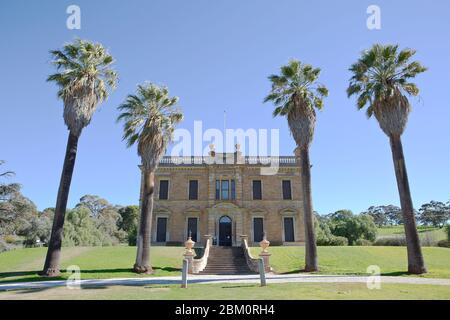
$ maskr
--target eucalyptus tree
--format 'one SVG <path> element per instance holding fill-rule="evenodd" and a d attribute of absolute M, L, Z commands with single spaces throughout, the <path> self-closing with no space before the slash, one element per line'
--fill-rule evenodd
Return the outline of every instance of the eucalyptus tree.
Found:
<path fill-rule="evenodd" d="M 384 45 L 376 44 L 371 49 L 364 51 L 358 61 L 349 68 L 352 74 L 347 92 L 349 97 L 357 95 L 357 109 L 362 109 L 367 106 L 366 113 L 369 118 L 374 115 L 377 120 L 382 131 L 389 137 L 403 216 L 407 246 L 408 266 L 408 273 L 421 274 L 426 272 L 425 266 L 417 230 L 404 156 L 401 138 L 406 126 L 411 107 L 407 96 L 418 96 L 419 88 L 411 80 L 418 74 L 428 70 L 417 61 L 410 62 L 410 59 L 415 55 L 416 51 L 412 49 L 399 50 L 398 45 Z"/>
<path fill-rule="evenodd" d="M 292 60 L 286 65 L 281 67 L 280 74 L 268 76 L 273 86 L 264 101 L 266 102 L 271 101 L 275 106 L 272 116 L 286 116 L 290 131 L 297 145 L 297 149 L 300 153 L 303 199 L 303 205 L 306 243 L 305 246 L 305 271 L 309 272 L 318 270 L 316 239 L 314 231 L 314 220 L 311 189 L 311 180 L 309 150 L 313 138 L 316 119 L 316 113 L 315 109 L 321 110 L 323 106 L 323 98 L 328 95 L 328 91 L 326 87 L 317 82 L 320 72 L 320 68 L 315 68 L 308 64 L 304 64 L 296 60 Z"/>
<path fill-rule="evenodd" d="M 151 229 L 153 205 L 154 183 L 154 176 L 159 162 L 172 138 L 175 127 L 183 118 L 183 114 L 176 107 L 179 97 L 170 97 L 169 92 L 167 87 L 161 87 L 151 83 L 147 83 L 138 86 L 136 94 L 128 95 L 124 103 L 117 107 L 121 112 L 117 120 L 124 122 L 124 131 L 123 138 L 129 148 L 137 142 L 137 150 L 138 154 L 141 158 L 141 168 L 143 175 L 141 201 L 141 209 L 139 227 L 137 239 L 137 250 L 136 261 L 134 265 L 134 271 L 138 273 L 153 273 L 150 260 Z"/>
<path fill-rule="evenodd" d="M 106 99 L 111 91 L 116 88 L 117 74 L 112 68 L 113 58 L 105 48 L 100 44 L 78 39 L 71 43 L 67 44 L 60 50 L 50 51 L 52 58 L 52 64 L 57 68 L 56 72 L 48 77 L 47 81 L 55 83 L 59 89 L 57 95 L 63 102 L 64 108 L 63 117 L 69 132 L 64 162 L 58 191 L 52 230 L 44 267 L 41 274 L 48 276 L 57 276 L 59 272 L 59 264 L 63 229 L 68 197 L 77 153 L 78 141 L 83 129 L 89 124 L 95 111 L 100 103 Z"/>

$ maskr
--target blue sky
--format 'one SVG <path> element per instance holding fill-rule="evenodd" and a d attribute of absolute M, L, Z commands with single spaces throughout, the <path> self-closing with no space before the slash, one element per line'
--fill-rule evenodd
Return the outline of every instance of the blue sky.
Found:
<path fill-rule="evenodd" d="M 0 158 L 7 161 L 6 168 L 17 172 L 14 180 L 23 184 L 23 192 L 41 208 L 54 206 L 68 133 L 62 119 L 62 103 L 56 99 L 56 86 L 45 82 L 46 76 L 53 71 L 48 51 L 78 37 L 104 43 L 116 59 L 116 68 L 120 77 L 118 88 L 99 109 L 90 125 L 82 134 L 69 201 L 71 208 L 83 194 L 97 194 L 116 204 L 137 204 L 139 189 L 138 159 L 135 148 L 127 149 L 121 139 L 121 126 L 114 121 L 118 114 L 116 108 L 138 84 L 147 80 L 169 86 L 171 93 L 178 96 L 186 118 L 181 127 L 192 130 L 194 120 L 202 120 L 204 128 L 223 128 L 223 110 L 227 109 L 227 128 L 279 128 L 281 137 L 281 154 L 291 155 L 295 146 L 284 118 L 272 119 L 272 106 L 261 102 L 271 87 L 266 77 L 293 57 L 322 68 L 321 81 L 331 90 L 324 109 L 318 116 L 315 136 L 311 151 L 314 208 L 322 214 L 345 208 L 358 212 L 377 204 L 399 204 L 398 195 L 388 140 L 374 119 L 368 120 L 363 112 L 357 112 L 353 101 L 347 98 L 345 92 L 350 75 L 347 68 L 359 57 L 359 52 L 375 43 L 398 43 L 402 47 L 412 47 L 418 50 L 416 58 L 429 68 L 428 72 L 419 76 L 416 81 L 421 89 L 420 99 L 412 99 L 413 110 L 403 139 L 413 199 L 416 207 L 430 200 L 450 200 L 450 135 L 448 98 L 450 71 L 449 48 L 450 2 L 446 0 L 422 1 L 381 1 L 377 0 L 317 1 L 222 0 L 168 1 L 44 1 L 2 0 L 0 4 L 0 36 L 2 40 L 0 90 L 1 125 Z M 82 30 L 67 30 L 66 25 L 66 8 L 73 3 L 81 7 Z M 371 3 L 381 7 L 382 29 L 369 31 L 366 26 L 367 8 Z"/>

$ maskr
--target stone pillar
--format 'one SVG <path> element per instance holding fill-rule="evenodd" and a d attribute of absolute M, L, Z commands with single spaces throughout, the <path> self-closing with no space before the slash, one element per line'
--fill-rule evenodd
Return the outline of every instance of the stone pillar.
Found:
<path fill-rule="evenodd" d="M 271 255 L 269 252 L 261 252 L 259 255 L 259 257 L 263 259 L 264 263 L 265 272 L 271 272 L 270 261 L 270 259 L 269 259 Z"/>
<path fill-rule="evenodd" d="M 188 271 L 189 273 L 193 273 L 193 261 L 195 256 L 195 252 L 191 249 L 194 247 L 195 243 L 194 240 L 193 242 L 190 235 L 187 241 L 185 241 L 185 246 L 186 250 L 184 254 L 183 253 L 184 259 L 188 260 Z"/>
<path fill-rule="evenodd" d="M 188 271 L 191 275 L 193 272 L 193 262 L 195 254 L 193 252 L 189 253 L 187 252 L 183 254 L 184 259 L 188 260 Z"/>
<path fill-rule="evenodd" d="M 265 272 L 270 272 L 271 270 L 270 263 L 269 259 L 271 255 L 267 250 L 270 244 L 270 241 L 267 240 L 265 232 L 264 235 L 263 240 L 259 243 L 262 250 L 260 254 L 259 253 L 259 257 L 263 259 L 264 263 Z"/>

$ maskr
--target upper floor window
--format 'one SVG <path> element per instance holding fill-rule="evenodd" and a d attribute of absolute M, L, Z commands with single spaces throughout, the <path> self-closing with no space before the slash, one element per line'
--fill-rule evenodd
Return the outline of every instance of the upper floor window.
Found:
<path fill-rule="evenodd" d="M 168 198 L 169 181 L 167 180 L 160 180 L 159 187 L 159 199 L 162 200 L 167 200 Z"/>
<path fill-rule="evenodd" d="M 198 200 L 198 180 L 190 180 L 189 183 L 189 200 Z"/>
<path fill-rule="evenodd" d="M 291 185 L 291 181 L 289 180 L 284 180 L 283 179 L 282 184 L 283 200 L 292 200 L 292 194 Z"/>
<path fill-rule="evenodd" d="M 235 180 L 216 180 L 216 189 L 215 196 L 216 200 L 233 200 L 236 198 L 235 195 Z"/>
<path fill-rule="evenodd" d="M 253 187 L 253 200 L 262 200 L 262 185 L 261 180 L 253 180 L 252 189 Z"/>

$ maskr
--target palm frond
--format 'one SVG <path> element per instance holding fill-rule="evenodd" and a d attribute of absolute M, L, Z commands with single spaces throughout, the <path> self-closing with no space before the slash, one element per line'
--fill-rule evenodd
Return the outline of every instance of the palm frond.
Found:
<path fill-rule="evenodd" d="M 168 88 L 149 83 L 144 83 L 146 84 L 138 85 L 136 93 L 128 95 L 125 101 L 117 109 L 122 112 L 118 117 L 116 121 L 124 121 L 124 128 L 123 139 L 129 147 L 137 143 L 138 145 L 138 153 L 142 160 L 143 165 L 147 168 L 155 168 L 157 165 L 161 156 L 165 153 L 167 146 L 172 139 L 173 133 L 177 124 L 183 120 L 183 114 L 176 106 L 178 102 L 178 97 L 170 97 Z"/>

